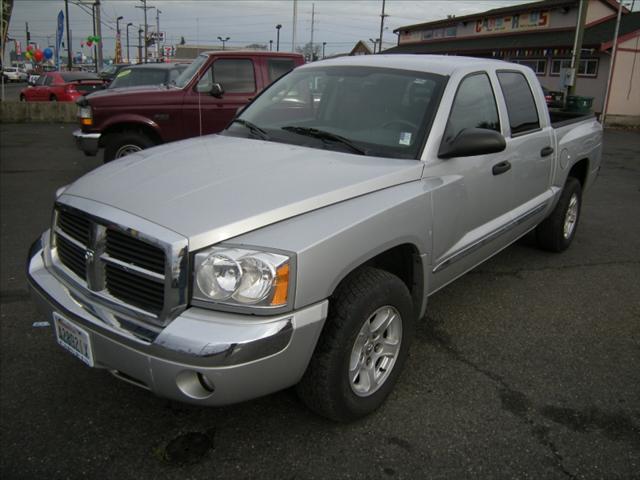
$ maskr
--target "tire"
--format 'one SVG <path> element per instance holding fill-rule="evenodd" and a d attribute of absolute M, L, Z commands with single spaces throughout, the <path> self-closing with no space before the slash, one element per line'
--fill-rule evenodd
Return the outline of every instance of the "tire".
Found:
<path fill-rule="evenodd" d="M 24 95 L 20 95 L 20 102 L 26 102 L 26 97 Z"/>
<path fill-rule="evenodd" d="M 411 296 L 405 284 L 396 276 L 385 271 L 364 266 L 346 278 L 330 299 L 329 315 L 308 368 L 296 388 L 300 398 L 313 412 L 336 421 L 351 421 L 369 414 L 377 409 L 384 401 L 396 383 L 406 359 L 413 334 L 414 316 Z M 374 342 L 369 325 L 384 324 L 388 325 L 377 330 L 379 337 Z M 378 382 L 369 383 L 366 371 L 378 373 Z M 384 344 L 390 356 L 379 355 L 379 349 Z"/>
<path fill-rule="evenodd" d="M 57 102 L 57 97 L 55 95 L 51 95 L 49 100 L 52 102 Z"/>
<path fill-rule="evenodd" d="M 555 252 L 562 252 L 568 248 L 576 235 L 582 204 L 582 191 L 580 182 L 575 177 L 569 177 L 566 182 L 559 200 L 551 215 L 544 220 L 536 229 L 536 238 L 539 246 L 544 249 Z"/>
<path fill-rule="evenodd" d="M 154 146 L 156 143 L 144 134 L 137 131 L 130 130 L 130 131 L 117 132 L 108 135 L 105 140 L 104 163 L 107 163 L 113 160 L 144 149 Z"/>

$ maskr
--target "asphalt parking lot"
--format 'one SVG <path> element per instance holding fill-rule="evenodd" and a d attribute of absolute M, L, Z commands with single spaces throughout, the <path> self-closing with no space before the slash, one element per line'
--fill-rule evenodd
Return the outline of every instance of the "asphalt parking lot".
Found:
<path fill-rule="evenodd" d="M 603 167 L 595 187 L 586 195 L 580 226 L 572 248 L 560 255 L 538 250 L 528 236 L 432 297 L 425 320 L 419 324 L 410 357 L 399 383 L 381 411 L 348 426 L 332 423 L 309 413 L 291 390 L 230 407 L 205 409 L 167 401 L 84 365 L 56 345 L 51 327 L 35 327 L 34 322 L 44 321 L 29 298 L 23 264 L 31 241 L 48 226 L 55 190 L 100 164 L 100 158 L 87 158 L 73 147 L 70 125 L 0 125 L 0 187 L 1 227 L 0 250 L 0 436 L 0 475 L 4 478 L 176 478 L 344 478 L 363 479 L 440 478 L 623 479 L 640 478 L 640 133 L 607 130 Z"/>

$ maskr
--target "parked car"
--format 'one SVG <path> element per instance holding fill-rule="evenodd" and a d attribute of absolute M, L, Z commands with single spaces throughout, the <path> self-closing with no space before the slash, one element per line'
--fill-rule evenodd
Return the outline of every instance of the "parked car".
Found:
<path fill-rule="evenodd" d="M 406 55 L 374 55 L 327 60 L 300 67 L 274 83 L 249 105 L 223 133 L 154 148 L 102 166 L 58 191 L 51 226 L 31 247 L 27 276 L 60 345 L 89 366 L 106 369 L 120 379 L 172 399 L 210 407 L 243 401 L 293 386 L 311 409 L 334 420 L 353 420 L 379 408 L 397 382 L 414 336 L 416 322 L 425 317 L 428 297 L 534 229 L 540 246 L 557 253 L 569 247 L 576 235 L 584 193 L 595 180 L 601 162 L 602 127 L 593 116 L 577 116 L 554 126 L 537 78 L 529 68 L 501 61 L 450 56 Z M 429 383 L 430 379 L 413 377 L 410 381 Z"/>
<path fill-rule="evenodd" d="M 552 91 L 545 87 L 542 87 L 546 103 L 549 108 L 561 108 L 564 106 L 563 97 L 563 92 L 559 91 Z"/>
<path fill-rule="evenodd" d="M 30 73 L 32 74 L 29 74 L 27 82 L 30 86 L 34 86 L 36 85 L 39 78 L 40 78 L 40 74 L 34 73 Z"/>
<path fill-rule="evenodd" d="M 72 102 L 85 95 L 103 89 L 105 85 L 103 80 L 95 75 L 82 72 L 59 72 L 46 72 L 39 76 L 36 82 L 35 86 L 29 86 L 20 92 L 20 101 L 51 101 Z"/>
<path fill-rule="evenodd" d="M 132 66 L 131 64 L 125 63 L 119 64 L 112 64 L 105 68 L 99 73 L 99 77 L 104 80 L 108 83 L 115 79 L 119 71 L 124 68 Z"/>
<path fill-rule="evenodd" d="M 187 67 L 188 63 L 152 63 L 148 64 L 144 64 L 122 68 L 111 82 L 108 88 L 112 90 L 114 89 L 157 85 L 166 85 L 175 82 L 178 77 Z"/>
<path fill-rule="evenodd" d="M 17 67 L 6 67 L 2 69 L 2 74 L 6 82 L 22 82 L 26 81 L 28 77 L 27 73 L 23 70 Z"/>
<path fill-rule="evenodd" d="M 167 87 L 156 86 L 129 88 L 125 90 L 111 89 L 96 93 L 79 101 L 78 113 L 81 128 L 74 133 L 78 147 L 88 155 L 96 155 L 100 148 L 104 148 L 104 162 L 159 144 L 205 134 L 218 132 L 227 126 L 238 110 L 249 102 L 267 85 L 303 62 L 303 55 L 276 52 L 226 51 L 205 52 L 192 62 L 177 79 Z"/>

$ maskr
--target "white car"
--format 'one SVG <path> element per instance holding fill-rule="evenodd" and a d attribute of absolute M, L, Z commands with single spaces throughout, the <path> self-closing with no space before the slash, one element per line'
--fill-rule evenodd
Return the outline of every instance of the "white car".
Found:
<path fill-rule="evenodd" d="M 12 82 L 13 81 L 18 82 L 27 80 L 28 76 L 24 71 L 16 67 L 5 67 L 2 73 L 6 81 Z"/>

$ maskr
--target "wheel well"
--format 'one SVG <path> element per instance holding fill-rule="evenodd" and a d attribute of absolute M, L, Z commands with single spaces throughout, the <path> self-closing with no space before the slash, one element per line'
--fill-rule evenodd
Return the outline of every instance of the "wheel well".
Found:
<path fill-rule="evenodd" d="M 411 295 L 414 306 L 415 318 L 417 319 L 421 309 L 424 291 L 424 285 L 423 272 L 420 263 L 420 257 L 418 249 L 413 244 L 402 244 L 385 251 L 368 260 L 353 271 L 366 266 L 377 268 L 388 272 L 397 276 L 407 287 Z M 336 289 L 340 287 L 343 279 Z"/>
<path fill-rule="evenodd" d="M 147 125 L 138 123 L 119 123 L 111 126 L 106 129 L 101 136 L 100 142 L 100 146 L 104 148 L 104 140 L 109 135 L 113 133 L 118 133 L 128 131 L 136 131 L 145 135 L 157 144 L 163 143 L 159 134 L 151 127 Z"/>
<path fill-rule="evenodd" d="M 586 158 L 581 160 L 574 164 L 568 174 L 569 177 L 573 177 L 577 179 L 581 184 L 581 188 L 585 186 L 587 180 L 588 170 L 588 166 L 589 162 Z"/>

